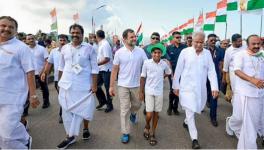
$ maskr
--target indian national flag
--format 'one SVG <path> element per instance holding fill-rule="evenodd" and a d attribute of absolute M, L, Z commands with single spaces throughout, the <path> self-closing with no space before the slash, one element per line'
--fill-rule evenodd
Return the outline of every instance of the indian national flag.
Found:
<path fill-rule="evenodd" d="M 142 25 L 142 21 L 140 25 L 138 28 L 136 33 L 137 39 L 137 45 L 142 45 L 143 43 L 143 36 Z"/>
<path fill-rule="evenodd" d="M 186 30 L 188 26 L 188 23 L 189 22 L 185 23 L 180 26 L 179 27 L 179 31 L 180 31 L 182 35 L 186 34 Z"/>
<path fill-rule="evenodd" d="M 202 31 L 203 29 L 204 21 L 204 17 L 202 12 L 199 17 L 195 26 L 195 31 Z"/>
<path fill-rule="evenodd" d="M 73 15 L 73 17 L 74 23 L 78 23 L 80 18 L 79 13 L 77 13 Z"/>
<path fill-rule="evenodd" d="M 251 11 L 262 11 L 262 10 L 264 7 L 264 0 L 239 0 L 239 10 L 244 12 Z"/>
<path fill-rule="evenodd" d="M 227 0 L 227 11 L 231 11 L 238 10 L 238 0 Z"/>
<path fill-rule="evenodd" d="M 54 8 L 50 13 L 52 20 L 51 29 L 52 33 L 53 31 L 57 31 L 58 29 L 57 25 L 57 21 L 56 8 Z"/>
<path fill-rule="evenodd" d="M 216 22 L 226 22 L 227 18 L 227 11 L 226 13 L 227 5 L 227 0 L 221 0 L 221 1 L 217 3 L 217 7 L 216 18 Z"/>
<path fill-rule="evenodd" d="M 187 26 L 185 32 L 186 35 L 193 33 L 194 29 L 194 18 L 189 20 L 188 19 Z"/>
<path fill-rule="evenodd" d="M 216 12 L 217 11 L 213 11 L 213 12 L 206 13 L 206 19 L 203 29 L 205 31 L 214 31 L 215 27 Z"/>
<path fill-rule="evenodd" d="M 168 33 L 171 34 L 174 32 L 178 31 L 180 29 L 177 27 L 174 28 Z"/>

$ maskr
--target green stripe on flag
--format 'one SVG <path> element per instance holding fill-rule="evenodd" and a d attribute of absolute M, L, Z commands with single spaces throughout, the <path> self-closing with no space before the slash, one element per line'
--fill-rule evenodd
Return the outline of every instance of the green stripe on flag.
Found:
<path fill-rule="evenodd" d="M 215 25 L 213 24 L 205 24 L 203 28 L 204 31 L 214 31 L 215 27 Z"/>
<path fill-rule="evenodd" d="M 228 3 L 227 6 L 227 11 L 233 11 L 238 9 L 238 3 L 236 2 L 231 2 L 233 3 Z"/>
<path fill-rule="evenodd" d="M 57 22 L 53 22 L 55 23 L 51 24 L 51 29 L 52 31 L 57 30 Z"/>
<path fill-rule="evenodd" d="M 226 22 L 227 16 L 228 15 L 223 15 L 219 16 L 216 16 L 216 22 Z"/>
<path fill-rule="evenodd" d="M 137 41 L 137 43 L 138 45 L 142 43 L 143 39 L 143 33 L 142 33 L 138 36 Z"/>
<path fill-rule="evenodd" d="M 247 6 L 247 10 L 253 10 L 260 9 L 264 8 L 264 0 L 249 0 Z"/>

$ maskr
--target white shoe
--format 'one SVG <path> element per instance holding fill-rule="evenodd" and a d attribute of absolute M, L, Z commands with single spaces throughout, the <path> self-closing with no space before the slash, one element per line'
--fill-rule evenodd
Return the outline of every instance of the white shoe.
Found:
<path fill-rule="evenodd" d="M 233 136 L 234 134 L 233 130 L 229 127 L 229 123 L 230 117 L 227 117 L 226 120 L 226 131 L 228 135 Z"/>

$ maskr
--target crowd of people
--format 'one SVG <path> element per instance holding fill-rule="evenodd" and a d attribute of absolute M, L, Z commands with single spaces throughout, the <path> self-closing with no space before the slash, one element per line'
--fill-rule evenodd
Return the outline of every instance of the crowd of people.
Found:
<path fill-rule="evenodd" d="M 235 135 L 238 140 L 237 149 L 257 149 L 256 138 L 261 138 L 264 146 L 264 41 L 257 35 L 251 34 L 244 42 L 241 34 L 232 34 L 231 43 L 228 39 L 220 41 L 217 35 L 213 34 L 206 35 L 200 31 L 186 36 L 183 43 L 183 35 L 176 31 L 172 33 L 173 38 L 170 43 L 161 43 L 159 32 L 153 32 L 150 37 L 150 44 L 136 46 L 137 37 L 133 29 L 127 29 L 123 32 L 121 40 L 117 35 L 113 36 L 113 42 L 107 41 L 104 30 L 99 30 L 85 38 L 83 26 L 75 23 L 69 27 L 69 36 L 62 34 L 58 35 L 58 43 L 51 40 L 38 40 L 34 34 L 17 33 L 18 25 L 17 21 L 9 16 L 0 16 L 0 69 L 1 73 L 0 80 L 0 149 L 30 149 L 32 138 L 27 131 L 27 118 L 29 105 L 35 108 L 40 104 L 36 91 L 37 84 L 40 88 L 43 96 L 42 108 L 46 109 L 50 107 L 48 81 L 51 73 L 53 72 L 55 88 L 58 94 L 58 100 L 60 105 L 59 116 L 59 123 L 63 123 L 66 133 L 65 138 L 56 148 L 65 148 L 74 143 L 79 135 L 82 122 L 83 122 L 83 140 L 90 139 L 89 124 L 93 119 L 95 110 L 106 106 L 105 113 L 110 113 L 114 108 L 112 100 L 117 94 L 120 102 L 121 142 L 128 143 L 130 139 L 131 125 L 137 123 L 139 110 L 143 103 L 146 124 L 143 130 L 143 135 L 150 145 L 155 146 L 158 142 L 156 136 L 159 114 L 162 110 L 164 96 L 169 96 L 169 104 L 167 110 L 168 116 L 181 114 L 178 109 L 179 103 L 185 112 L 185 118 L 182 125 L 189 133 L 192 143 L 192 149 L 201 149 L 198 139 L 198 131 L 195 121 L 195 115 L 200 114 L 207 105 L 210 109 L 210 120 L 213 127 L 218 127 L 217 114 L 217 108 L 220 92 L 224 94 L 226 100 L 232 104 L 232 115 L 226 118 L 226 133 L 231 136 Z M 164 79 L 169 79 L 170 91 L 164 95 Z M 99 102 L 96 107 L 96 98 Z"/>

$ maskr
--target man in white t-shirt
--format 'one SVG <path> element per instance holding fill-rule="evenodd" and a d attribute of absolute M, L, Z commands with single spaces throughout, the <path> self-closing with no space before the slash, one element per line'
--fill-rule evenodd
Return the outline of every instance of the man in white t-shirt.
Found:
<path fill-rule="evenodd" d="M 68 39 L 67 35 L 62 34 L 58 36 L 59 46 L 59 47 L 52 49 L 50 53 L 49 57 L 47 61 L 49 62 L 45 64 L 45 69 L 41 76 L 41 81 L 44 82 L 47 76 L 50 72 L 52 66 L 53 64 L 54 72 L 54 78 L 55 88 L 57 92 L 59 92 L 58 83 L 59 75 L 58 77 L 59 72 L 58 67 L 59 67 L 59 63 L 61 58 L 61 49 L 64 45 L 68 43 Z M 60 106 L 59 119 L 59 123 L 60 123 L 64 122 L 62 120 L 61 114 L 62 116 L 62 110 Z"/>
<path fill-rule="evenodd" d="M 26 41 L 30 48 L 30 49 L 34 56 L 34 60 L 35 74 L 36 81 L 40 86 L 43 96 L 43 103 L 42 107 L 43 109 L 48 108 L 50 104 L 49 99 L 49 91 L 47 83 L 47 78 L 43 83 L 40 79 L 40 77 L 44 70 L 45 65 L 47 61 L 48 55 L 49 57 L 47 49 L 37 44 L 36 45 L 36 40 L 34 35 L 30 34 L 29 33 L 26 37 Z"/>
<path fill-rule="evenodd" d="M 99 102 L 99 105 L 95 108 L 99 109 L 102 108 L 106 103 L 107 107 L 105 110 L 106 113 L 111 112 L 113 109 L 112 98 L 109 93 L 110 80 L 111 72 L 113 64 L 112 65 L 113 62 L 112 49 L 109 43 L 105 38 L 105 32 L 102 30 L 98 30 L 96 33 L 96 38 L 98 42 L 99 47 L 97 53 L 97 60 L 99 68 L 99 72 L 98 76 L 97 85 L 98 89 L 96 93 L 97 98 Z M 106 90 L 106 95 L 102 89 L 102 87 L 103 83 Z"/>
<path fill-rule="evenodd" d="M 142 66 L 147 57 L 143 49 L 136 46 L 136 37 L 135 32 L 131 29 L 126 29 L 123 33 L 123 40 L 125 45 L 116 52 L 113 63 L 113 67 L 111 75 L 110 87 L 109 92 L 111 96 L 115 96 L 116 92 L 115 91 L 115 82 L 117 78 L 118 73 L 118 93 L 120 101 L 121 133 L 122 131 L 121 142 L 124 143 L 128 143 L 129 141 L 130 125 L 128 119 L 130 112 L 130 120 L 134 125 L 137 121 L 136 112 L 140 109 L 141 103 L 139 98 L 140 75 Z"/>
<path fill-rule="evenodd" d="M 16 20 L 8 16 L 1 16 L 0 19 L 0 70 L 1 74 L 0 79 L 0 115 L 1 113 L 0 122 L 0 149 L 30 149 L 32 139 L 27 132 L 24 126 L 20 121 L 23 111 L 24 105 L 29 93 L 29 100 L 33 108 L 36 108 L 39 104 L 36 94 L 36 88 L 34 78 L 34 69 L 33 56 L 28 47 L 28 46 L 14 37 L 17 31 L 18 24 Z"/>

